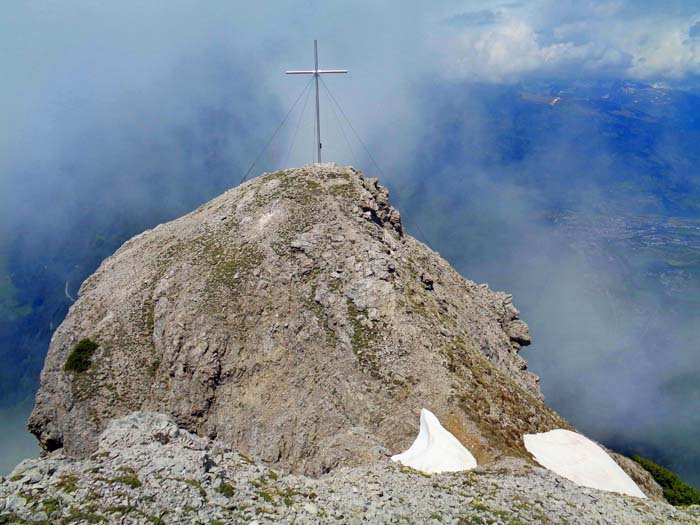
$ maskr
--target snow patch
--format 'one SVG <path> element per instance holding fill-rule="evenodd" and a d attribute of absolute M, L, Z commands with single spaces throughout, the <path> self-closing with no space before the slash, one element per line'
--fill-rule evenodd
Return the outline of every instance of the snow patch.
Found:
<path fill-rule="evenodd" d="M 443 427 L 435 415 L 427 409 L 422 409 L 420 415 L 420 429 L 417 437 L 409 449 L 402 453 L 391 457 L 391 459 L 404 465 L 429 474 L 445 472 L 456 472 L 471 469 L 477 467 L 477 462 L 470 452 L 461 444 L 457 438 Z"/>
<path fill-rule="evenodd" d="M 542 466 L 579 485 L 605 491 L 621 493 L 640 498 L 647 498 L 635 483 L 609 455 L 598 445 L 581 434 L 563 429 L 557 429 L 545 433 L 524 435 L 524 443 L 526 448 Z"/>

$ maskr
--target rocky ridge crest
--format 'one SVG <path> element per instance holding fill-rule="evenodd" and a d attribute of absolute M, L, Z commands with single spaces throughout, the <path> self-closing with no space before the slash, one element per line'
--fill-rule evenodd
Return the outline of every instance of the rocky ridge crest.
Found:
<path fill-rule="evenodd" d="M 314 524 L 319 523 L 483 523 L 506 524 L 524 523 L 629 524 L 700 524 L 700 507 L 677 509 L 665 503 L 606 493 L 578 486 L 524 460 L 504 459 L 468 472 L 428 476 L 385 460 L 360 467 L 341 467 L 317 479 L 284 474 L 235 451 L 223 443 L 198 436 L 177 427 L 172 418 L 159 414 L 139 412 L 111 422 L 100 438 L 95 453 L 79 461 L 62 455 L 60 449 L 41 459 L 24 460 L 0 486 L 0 523 L 113 523 L 117 524 L 266 523 Z"/>

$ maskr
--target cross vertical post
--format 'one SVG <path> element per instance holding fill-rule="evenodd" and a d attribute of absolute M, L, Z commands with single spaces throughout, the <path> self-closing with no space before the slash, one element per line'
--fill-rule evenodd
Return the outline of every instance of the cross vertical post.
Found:
<path fill-rule="evenodd" d="M 286 71 L 286 74 L 310 74 L 314 75 L 316 95 L 316 132 L 315 137 L 317 149 L 317 162 L 321 164 L 321 154 L 322 146 L 320 126 L 320 110 L 319 87 L 319 76 L 322 74 L 335 74 L 348 73 L 348 70 L 320 70 L 318 64 L 318 51 L 317 40 L 314 40 L 314 54 L 315 66 L 314 70 L 298 70 Z"/>
<path fill-rule="evenodd" d="M 315 68 L 316 73 L 314 75 L 315 79 L 316 101 L 316 124 L 317 136 L 316 134 L 317 142 L 317 153 L 318 163 L 321 163 L 321 155 L 322 145 L 321 141 L 320 120 L 320 112 L 319 89 L 318 57 L 317 46 L 317 40 L 314 40 L 314 46 Z"/>

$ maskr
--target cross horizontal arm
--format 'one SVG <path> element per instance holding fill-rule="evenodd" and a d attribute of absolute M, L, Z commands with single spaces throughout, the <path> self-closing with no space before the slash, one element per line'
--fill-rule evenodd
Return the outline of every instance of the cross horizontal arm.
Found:
<path fill-rule="evenodd" d="M 348 70 L 295 70 L 291 71 L 286 71 L 286 74 L 329 74 L 348 73 Z"/>

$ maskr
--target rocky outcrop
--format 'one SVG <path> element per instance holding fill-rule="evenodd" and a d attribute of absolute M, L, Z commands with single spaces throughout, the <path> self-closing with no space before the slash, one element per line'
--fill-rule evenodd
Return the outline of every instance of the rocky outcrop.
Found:
<path fill-rule="evenodd" d="M 583 488 L 523 460 L 506 459 L 467 472 L 428 476 L 386 460 L 356 468 L 341 467 L 318 479 L 284 474 L 238 453 L 219 441 L 200 437 L 177 427 L 172 419 L 160 414 L 138 412 L 110 423 L 90 457 L 79 461 L 63 456 L 58 451 L 42 459 L 25 460 L 6 480 L 0 480 L 0 523 L 112 523 L 116 524 L 267 523 L 501 523 L 652 524 L 700 524 L 700 507 L 677 509 L 667 504 Z"/>
<path fill-rule="evenodd" d="M 220 196 L 186 216 L 146 232 L 128 241 L 82 285 L 78 299 L 52 339 L 29 427 L 45 449 L 84 459 L 96 450 L 99 436 L 111 420 L 142 409 L 171 415 L 180 427 L 203 437 L 214 438 L 247 455 L 287 470 L 318 476 L 338 467 L 374 463 L 407 448 L 416 434 L 419 408 L 429 408 L 484 466 L 506 456 L 529 458 L 522 441 L 523 434 L 572 427 L 544 403 L 536 380 L 517 351 L 531 339 L 509 296 L 464 279 L 439 255 L 403 232 L 399 213 L 389 203 L 387 190 L 353 169 L 317 164 L 263 175 Z M 81 369 L 64 366 L 76 343 L 86 337 L 99 345 Z"/>

